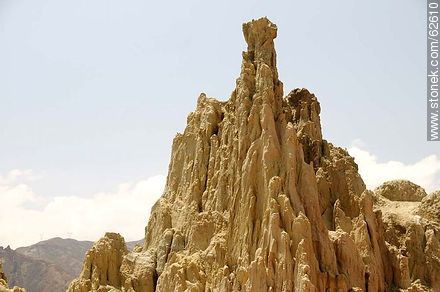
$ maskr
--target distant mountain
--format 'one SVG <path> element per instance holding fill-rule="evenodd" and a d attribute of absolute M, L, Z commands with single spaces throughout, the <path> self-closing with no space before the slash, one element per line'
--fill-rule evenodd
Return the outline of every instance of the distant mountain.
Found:
<path fill-rule="evenodd" d="M 37 292 L 50 291 L 57 292 L 65 291 L 72 278 L 72 273 L 69 273 L 59 266 L 42 260 L 38 260 L 21 254 L 8 247 L 4 249 L 5 248 L 0 247 L 0 257 L 4 263 L 3 267 L 5 275 L 8 278 L 9 286 L 18 286 L 26 288 L 28 292 Z"/>
<path fill-rule="evenodd" d="M 17 248 L 15 252 L 25 255 L 34 259 L 42 260 L 63 268 L 68 274 L 71 281 L 81 270 L 83 260 L 84 256 L 88 249 L 94 244 L 90 241 L 79 241 L 72 239 L 64 239 L 57 237 L 48 240 L 42 241 L 30 246 Z"/>
<path fill-rule="evenodd" d="M 136 245 L 138 245 L 142 246 L 144 241 L 144 239 L 141 240 L 128 242 L 126 242 L 127 249 L 130 251 L 132 251 Z"/>
<path fill-rule="evenodd" d="M 10 247 L 4 248 L 0 247 L 0 258 L 4 263 L 4 272 L 8 279 L 10 287 L 16 285 L 27 289 L 27 292 L 62 292 L 66 291 L 68 284 L 80 273 L 85 254 L 93 245 L 93 241 L 81 241 L 56 237 L 48 240 L 42 241 L 26 247 L 20 247 L 13 251 Z M 127 249 L 132 250 L 136 244 L 142 245 L 143 240 L 126 242 Z"/>

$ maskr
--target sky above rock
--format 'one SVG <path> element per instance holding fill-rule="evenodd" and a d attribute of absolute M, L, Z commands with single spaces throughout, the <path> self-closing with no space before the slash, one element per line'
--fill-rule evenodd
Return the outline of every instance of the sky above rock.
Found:
<path fill-rule="evenodd" d="M 187 114 L 193 110 L 200 91 L 222 100 L 228 99 L 240 70 L 241 52 L 245 47 L 240 24 L 251 19 L 266 16 L 279 26 L 276 44 L 279 75 L 284 84 L 285 93 L 297 87 L 305 87 L 316 94 L 321 104 L 324 137 L 336 145 L 348 148 L 355 157 L 367 186 L 372 188 L 386 180 L 396 178 L 410 179 L 430 191 L 440 187 L 440 145 L 425 140 L 425 52 L 425 3 L 421 1 L 341 1 L 337 4 L 327 1 L 291 2 L 225 1 L 210 3 L 203 1 L 168 1 L 164 2 L 99 0 L 91 1 L 40 0 L 36 1 L 0 0 L 0 171 L 1 226 L 21 223 L 18 228 L 0 232 L 0 245 L 20 246 L 55 236 L 94 240 L 108 230 L 119 231 L 131 241 L 142 236 L 150 207 L 161 193 L 170 157 L 172 138 L 185 127 Z M 121 220 L 123 212 L 133 212 L 132 221 Z"/>

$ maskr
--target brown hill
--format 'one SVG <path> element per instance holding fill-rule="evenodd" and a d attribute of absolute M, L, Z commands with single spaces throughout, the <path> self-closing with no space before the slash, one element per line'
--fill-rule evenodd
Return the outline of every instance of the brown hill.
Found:
<path fill-rule="evenodd" d="M 27 288 L 27 292 L 38 292 L 47 291 L 49 286 L 51 292 L 60 292 L 65 291 L 69 283 L 80 273 L 84 257 L 86 253 L 92 246 L 94 242 L 88 241 L 80 241 L 72 239 L 65 239 L 57 237 L 34 244 L 29 246 L 17 248 L 15 251 L 9 248 L 4 249 L 0 248 L 0 256 L 5 262 L 5 273 L 8 278 L 11 285 L 17 285 Z M 143 240 L 127 242 L 128 249 L 132 250 L 137 243 L 142 245 Z"/>
<path fill-rule="evenodd" d="M 41 260 L 55 265 L 63 269 L 71 280 L 81 271 L 82 261 L 87 251 L 92 246 L 93 242 L 89 241 L 79 241 L 72 239 L 63 239 L 58 237 L 39 242 L 36 244 L 30 246 L 17 248 L 16 252 L 36 260 Z"/>
<path fill-rule="evenodd" d="M 8 279 L 9 285 L 25 287 L 28 292 L 59 291 L 65 291 L 66 285 L 72 278 L 65 270 L 55 264 L 31 258 L 15 251 L 8 247 L 4 248 L 0 247 L 0 257 L 4 263 L 4 273 Z"/>

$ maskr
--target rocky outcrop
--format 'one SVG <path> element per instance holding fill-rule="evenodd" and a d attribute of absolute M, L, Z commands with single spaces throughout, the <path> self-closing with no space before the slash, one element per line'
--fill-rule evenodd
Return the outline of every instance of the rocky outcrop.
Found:
<path fill-rule="evenodd" d="M 14 287 L 10 289 L 8 285 L 8 282 L 5 274 L 3 271 L 3 265 L 1 261 L 0 262 L 0 292 L 26 292 L 26 290 L 22 288 L 15 286 Z"/>
<path fill-rule="evenodd" d="M 392 201 L 396 201 L 419 202 L 427 195 L 424 189 L 417 185 L 409 181 L 405 180 L 394 180 L 390 181 L 384 183 L 375 190 L 375 194 L 376 193 Z"/>
<path fill-rule="evenodd" d="M 388 242 L 393 239 L 388 221 L 383 221 L 381 210 L 374 206 L 375 202 L 387 200 L 366 189 L 353 158 L 344 150 L 334 146 L 323 139 L 319 115 L 321 110 L 317 98 L 306 89 L 295 89 L 283 98 L 283 85 L 278 78 L 274 40 L 277 35 L 277 27 L 265 18 L 243 24 L 243 33 L 248 46 L 243 56 L 240 76 L 229 100 L 224 103 L 203 94 L 198 98 L 196 110 L 188 116 L 186 129 L 174 139 L 166 186 L 163 195 L 152 209 L 143 249 L 127 254 L 121 244 L 104 244 L 105 248 L 97 248 L 110 240 L 107 236 L 100 240 L 91 251 L 94 256 L 87 256 L 80 278 L 72 283 L 68 291 L 359 291 L 386 291 L 436 288 L 437 274 L 417 270 L 418 259 L 408 260 L 419 253 L 402 253 L 400 242 Z M 438 245 L 436 229 L 423 230 L 419 228 L 412 233 L 422 232 L 427 241 L 417 248 L 429 247 L 430 255 L 425 255 L 425 262 L 429 261 L 433 270 L 437 269 Z M 113 270 L 118 280 L 111 282 L 101 273 L 107 269 L 101 264 L 110 254 L 114 254 L 120 264 L 119 271 Z"/>
<path fill-rule="evenodd" d="M 427 196 L 423 188 L 407 181 L 392 181 L 385 183 L 375 190 L 376 209 L 382 214 L 385 241 L 388 251 L 388 262 L 392 268 L 394 281 L 397 287 L 406 288 L 410 291 L 428 291 L 428 287 L 432 287 L 432 291 L 440 291 L 440 228 L 438 212 L 438 192 Z"/>
<path fill-rule="evenodd" d="M 419 215 L 424 216 L 424 217 L 436 222 L 440 224 L 440 190 L 438 190 L 423 198 L 419 207 L 419 212 L 418 210 Z"/>
<path fill-rule="evenodd" d="M 104 237 L 94 244 L 92 248 L 87 252 L 80 277 L 72 282 L 69 286 L 69 290 L 78 291 L 93 291 L 98 290 L 100 286 L 111 287 L 120 287 L 121 285 L 120 269 L 123 256 L 127 254 L 127 250 L 124 239 L 119 234 L 111 233 L 106 233 Z"/>

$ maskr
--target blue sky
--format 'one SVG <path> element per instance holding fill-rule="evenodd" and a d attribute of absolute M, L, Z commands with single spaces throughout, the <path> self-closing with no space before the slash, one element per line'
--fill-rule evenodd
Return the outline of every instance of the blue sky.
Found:
<path fill-rule="evenodd" d="M 279 75 L 285 86 L 285 93 L 297 87 L 305 87 L 316 94 L 321 103 L 324 137 L 337 145 L 349 148 L 356 146 L 377 165 L 386 165 L 392 160 L 408 168 L 429 157 L 433 172 L 431 181 L 439 177 L 437 166 L 440 154 L 440 144 L 425 139 L 426 81 L 425 2 L 416 0 L 390 1 L 219 1 L 215 2 L 199 1 L 33 0 L 0 0 L 0 171 L 5 181 L 12 170 L 32 170 L 32 182 L 27 184 L 42 201 L 41 207 L 54 197 L 71 196 L 87 198 L 101 192 L 112 192 L 119 183 L 141 181 L 157 175 L 167 175 L 172 137 L 184 128 L 187 114 L 194 109 L 200 91 L 223 100 L 228 99 L 240 70 L 241 52 L 245 47 L 240 24 L 251 19 L 266 16 L 278 25 L 277 47 Z"/>

